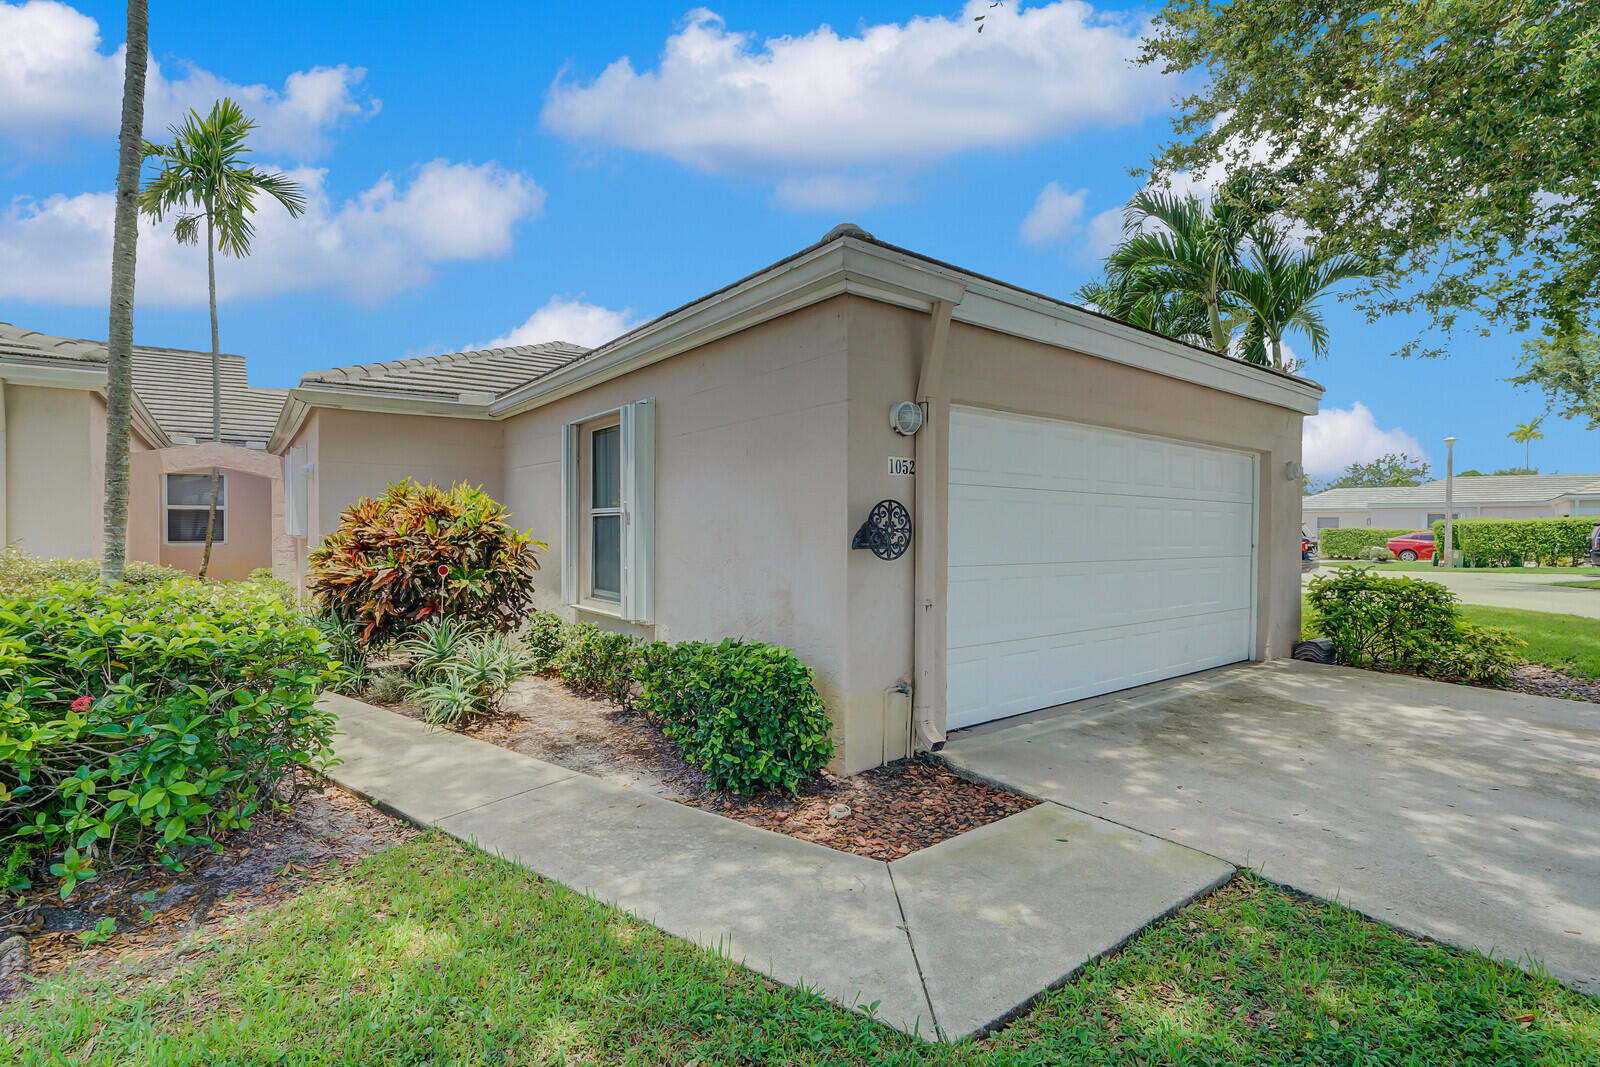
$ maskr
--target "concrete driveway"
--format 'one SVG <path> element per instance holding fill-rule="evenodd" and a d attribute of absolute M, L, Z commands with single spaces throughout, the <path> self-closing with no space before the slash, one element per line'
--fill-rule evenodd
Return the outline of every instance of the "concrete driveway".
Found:
<path fill-rule="evenodd" d="M 1424 572 L 1385 572 L 1397 576 L 1435 582 L 1453 590 L 1464 603 L 1488 606 L 1568 614 L 1600 618 L 1600 590 L 1565 587 L 1557 584 L 1564 581 L 1592 580 L 1592 576 L 1585 574 L 1566 576 L 1556 573 L 1525 574 L 1505 569 L 1473 570 L 1452 570 L 1437 568 Z M 1318 575 L 1338 572 L 1335 567 L 1325 564 L 1317 570 L 1303 576 L 1303 583 L 1307 584 Z"/>
<path fill-rule="evenodd" d="M 1271 879 L 1420 934 L 1520 962 L 1541 959 L 1551 972 L 1587 992 L 1600 994 L 1600 709 L 1598 705 L 1457 686 L 1352 669 L 1279 661 L 1232 668 L 955 733 L 942 755 L 969 773 L 1254 869 Z"/>

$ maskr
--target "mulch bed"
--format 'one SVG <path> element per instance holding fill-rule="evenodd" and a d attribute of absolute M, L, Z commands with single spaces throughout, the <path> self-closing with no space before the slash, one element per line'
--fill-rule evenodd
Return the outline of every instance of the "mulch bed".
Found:
<path fill-rule="evenodd" d="M 797 797 L 744 797 L 706 793 L 684 802 L 740 821 L 874 859 L 894 860 L 1034 806 L 1038 801 L 1006 790 L 963 778 L 942 765 L 916 758 L 902 760 L 846 778 L 837 778 L 825 772 L 804 786 Z M 829 808 L 842 803 L 851 810 L 840 819 L 831 815 Z"/>
<path fill-rule="evenodd" d="M 1537 695 L 1573 699 L 1589 702 L 1600 703 L 1600 679 L 1587 678 L 1570 675 L 1538 664 L 1523 664 L 1512 671 L 1508 687 L 1515 691 Z"/>
<path fill-rule="evenodd" d="M 541 677 L 521 680 L 507 693 L 499 716 L 468 728 L 468 735 L 552 763 L 760 827 L 874 859 L 893 860 L 1034 806 L 1036 801 L 1004 789 L 964 779 L 938 763 L 920 759 L 903 760 L 847 778 L 821 772 L 803 785 L 797 797 L 775 794 L 745 796 L 708 790 L 703 772 L 685 761 L 656 725 L 642 713 L 575 695 L 554 679 Z M 847 805 L 849 813 L 838 819 L 828 813 L 835 804 Z M 391 709 L 417 719 L 419 710 L 402 704 Z"/>
<path fill-rule="evenodd" d="M 222 853 L 199 851 L 182 873 L 149 867 L 113 872 L 82 884 L 64 904 L 48 885 L 35 888 L 20 908 L 12 898 L 0 902 L 0 947 L 18 935 L 26 940 L 25 954 L 0 948 L 0 1004 L 15 995 L 29 979 L 66 970 L 99 969 L 114 961 L 150 961 L 186 955 L 194 950 L 188 935 L 225 933 L 242 915 L 283 902 L 310 886 L 330 880 L 361 859 L 416 837 L 420 831 L 383 813 L 353 795 L 330 785 L 298 796 L 289 811 L 256 815 L 250 830 L 231 834 Z M 99 944 L 85 945 L 80 935 L 108 917 L 116 922 L 117 932 Z"/>

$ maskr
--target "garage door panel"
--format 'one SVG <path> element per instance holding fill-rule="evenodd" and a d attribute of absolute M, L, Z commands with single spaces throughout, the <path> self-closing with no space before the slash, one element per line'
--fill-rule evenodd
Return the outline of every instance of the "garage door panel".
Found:
<path fill-rule="evenodd" d="M 1247 455 L 1065 422 L 956 408 L 952 414 L 949 507 L 947 705 L 951 729 L 1248 658 L 1253 646 L 1254 503 L 1255 463 Z"/>

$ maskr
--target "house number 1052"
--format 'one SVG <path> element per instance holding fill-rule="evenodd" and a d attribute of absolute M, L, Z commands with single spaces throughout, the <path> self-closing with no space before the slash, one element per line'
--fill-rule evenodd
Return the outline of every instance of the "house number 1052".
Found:
<path fill-rule="evenodd" d="M 888 460 L 888 474 L 892 476 L 900 476 L 915 477 L 915 460 L 911 458 L 890 456 Z"/>

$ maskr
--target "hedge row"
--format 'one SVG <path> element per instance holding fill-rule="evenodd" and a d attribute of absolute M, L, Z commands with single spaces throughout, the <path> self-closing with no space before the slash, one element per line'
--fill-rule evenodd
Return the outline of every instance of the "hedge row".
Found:
<path fill-rule="evenodd" d="M 1588 562 L 1588 542 L 1595 523 L 1595 518 L 1483 519 L 1457 519 L 1454 524 L 1452 544 L 1469 566 L 1508 566 L 1534 562 L 1542 566 L 1582 565 Z M 1433 523 L 1436 542 L 1443 546 L 1444 522 Z"/>
<path fill-rule="evenodd" d="M 1374 547 L 1384 547 L 1389 539 L 1409 533 L 1414 530 L 1354 527 L 1350 528 L 1326 529 L 1319 531 L 1319 551 L 1322 558 L 1353 559 L 1360 558 L 1365 550 Z"/>

